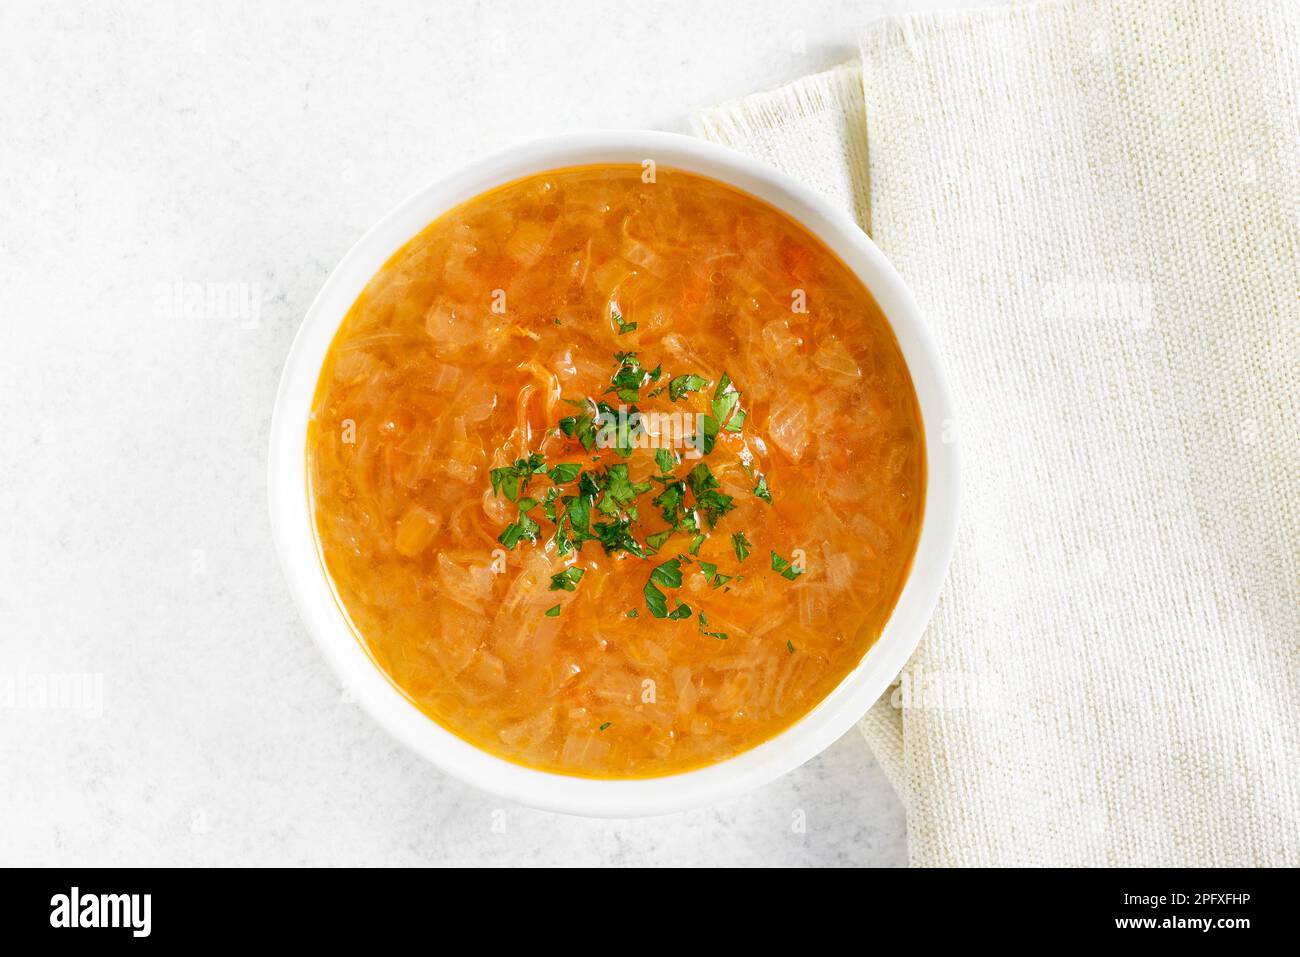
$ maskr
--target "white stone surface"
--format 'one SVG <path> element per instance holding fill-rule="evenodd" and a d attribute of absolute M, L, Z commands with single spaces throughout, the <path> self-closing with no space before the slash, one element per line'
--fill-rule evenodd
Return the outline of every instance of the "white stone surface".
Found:
<path fill-rule="evenodd" d="M 267 428 L 280 365 L 304 310 L 328 271 L 366 227 L 414 188 L 480 154 L 533 137 L 577 128 L 607 126 L 683 129 L 691 109 L 763 88 L 852 57 L 861 24 L 920 3 L 606 3 L 533 1 L 504 3 L 62 4 L 7 2 L 0 6 L 0 348 L 4 449 L 0 462 L 0 676 L 88 674 L 102 678 L 102 715 L 90 684 L 90 712 L 0 707 L 0 864 L 901 864 L 906 860 L 903 811 L 856 733 L 776 784 L 725 805 L 659 819 L 611 823 L 511 808 L 446 778 L 395 744 L 347 701 L 298 621 L 271 551 L 263 486 Z M 233 285 L 251 298 L 188 313 L 158 294 L 173 282 Z"/>

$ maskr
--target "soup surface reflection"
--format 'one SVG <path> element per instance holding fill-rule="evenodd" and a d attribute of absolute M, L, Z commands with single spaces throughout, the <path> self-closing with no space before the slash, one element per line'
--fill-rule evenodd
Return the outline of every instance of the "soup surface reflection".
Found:
<path fill-rule="evenodd" d="M 838 259 L 799 225 L 757 199 L 693 174 L 631 165 L 555 170 L 498 188 L 446 213 L 398 252 L 370 282 L 343 321 L 320 373 L 307 449 L 310 492 L 321 553 L 342 605 L 377 665 L 434 721 L 490 753 L 533 767 L 583 776 L 642 777 L 683 771 L 731 757 L 776 735 L 810 710 L 856 666 L 884 628 L 906 578 L 919 535 L 926 479 L 918 403 L 896 339 L 870 294 Z"/>

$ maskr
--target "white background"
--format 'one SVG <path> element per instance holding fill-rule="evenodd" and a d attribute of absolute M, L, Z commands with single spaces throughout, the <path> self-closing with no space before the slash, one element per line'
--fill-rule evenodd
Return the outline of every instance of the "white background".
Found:
<path fill-rule="evenodd" d="M 541 135 L 598 126 L 686 130 L 691 111 L 851 59 L 862 25 L 883 14 L 925 8 L 925 2 L 532 2 L 488 3 L 85 4 L 0 5 L 0 379 L 3 434 L 0 475 L 0 675 L 101 674 L 103 715 L 0 706 L 0 864 L 904 864 L 904 812 L 855 731 L 798 771 L 740 801 L 671 817 L 627 822 L 570 818 L 504 805 L 439 774 L 395 744 L 345 699 L 296 618 L 271 552 L 264 494 L 265 441 L 280 366 L 301 316 L 331 267 L 371 223 L 415 188 L 481 154 Z M 241 283 L 254 296 L 252 313 L 187 316 L 158 301 L 157 287 L 176 282 Z"/>

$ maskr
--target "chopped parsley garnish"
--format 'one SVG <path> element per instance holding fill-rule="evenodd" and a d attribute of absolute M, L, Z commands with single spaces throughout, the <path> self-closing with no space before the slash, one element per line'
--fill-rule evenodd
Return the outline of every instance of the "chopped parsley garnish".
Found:
<path fill-rule="evenodd" d="M 630 457 L 643 431 L 639 409 L 634 405 L 625 410 L 616 410 L 603 401 L 596 403 L 597 412 L 592 423 L 597 427 L 596 441 L 601 447 L 612 448 L 621 456 L 625 458 Z"/>
<path fill-rule="evenodd" d="M 669 613 L 667 598 L 661 588 L 679 588 L 683 582 L 679 559 L 673 559 L 656 567 L 652 572 L 643 591 L 648 610 L 655 618 L 666 618 L 672 620 L 679 620 L 690 617 L 692 613 L 690 606 L 680 601 L 673 611 Z"/>
<path fill-rule="evenodd" d="M 648 609 L 653 617 L 660 618 L 666 618 L 668 613 L 667 598 L 653 583 L 647 583 L 644 589 L 644 594 Z"/>
<path fill-rule="evenodd" d="M 594 498 L 600 494 L 603 489 L 602 481 L 599 476 L 591 472 L 583 472 L 579 479 L 579 494 L 594 500 Z"/>
<path fill-rule="evenodd" d="M 581 545 L 582 539 L 576 539 L 572 530 L 566 523 L 566 517 L 561 516 L 556 524 L 555 542 L 558 556 L 563 558 L 572 553 L 577 546 Z"/>
<path fill-rule="evenodd" d="M 707 583 L 711 584 L 716 589 L 721 587 L 731 580 L 733 576 L 722 574 L 717 571 L 717 564 L 701 561 L 698 564 L 699 569 L 704 576 Z"/>
<path fill-rule="evenodd" d="M 575 463 L 561 463 L 552 467 L 547 474 L 551 481 L 557 485 L 566 484 L 575 480 L 582 470 L 582 465 Z"/>
<path fill-rule="evenodd" d="M 568 568 L 557 574 L 551 576 L 550 591 L 561 590 L 573 592 L 585 573 L 585 569 L 575 565 Z"/>
<path fill-rule="evenodd" d="M 548 520 L 554 523 L 559 520 L 559 514 L 560 495 L 558 489 L 553 486 L 548 489 L 545 497 L 542 502 L 544 514 Z"/>
<path fill-rule="evenodd" d="M 585 411 L 581 415 L 562 418 L 559 422 L 559 428 L 567 437 L 576 438 L 587 452 L 591 452 L 595 446 L 596 435 L 595 414 L 590 411 Z"/>
<path fill-rule="evenodd" d="M 743 562 L 748 556 L 752 548 L 752 544 L 748 540 L 744 532 L 736 532 L 731 537 L 733 548 L 737 556 L 739 562 Z"/>
<path fill-rule="evenodd" d="M 684 456 L 670 447 L 653 449 L 657 472 L 641 483 L 632 479 L 632 463 L 616 462 L 602 468 L 600 449 L 611 449 L 629 459 L 646 434 L 636 404 L 645 388 L 664 379 L 662 365 L 647 371 L 635 352 L 619 352 L 614 356 L 617 365 L 605 394 L 615 394 L 623 404 L 617 410 L 599 398 L 563 399 L 577 411 L 559 420 L 557 434 L 576 440 L 594 463 L 560 462 L 548 465 L 541 453 L 534 452 L 489 472 L 493 495 L 503 495 L 518 507 L 517 518 L 502 530 L 497 540 L 511 550 L 524 540 L 538 543 L 542 527 L 529 513 L 541 506 L 541 515 L 554 526 L 551 541 L 559 558 L 573 556 L 589 541 L 597 541 L 607 554 L 623 552 L 643 560 L 658 554 L 679 533 L 690 538 L 676 547 L 687 549 L 652 569 L 642 592 L 651 617 L 684 621 L 695 613 L 687 602 L 670 599 L 666 591 L 683 586 L 683 566 L 697 565 L 708 587 L 729 592 L 729 582 L 741 583 L 745 576 L 720 573 L 717 563 L 698 559 L 709 529 L 715 528 L 737 506 L 706 462 L 696 462 L 684 476 L 675 474 Z M 694 457 L 712 452 L 720 432 L 740 433 L 746 418 L 739 391 L 725 372 L 712 394 L 700 434 L 691 439 Z M 693 372 L 666 379 L 649 396 L 666 393 L 673 403 L 709 388 L 711 380 Z M 586 570 L 573 563 L 551 576 L 550 591 L 576 592 Z M 765 476 L 753 469 L 751 452 L 743 448 L 738 452 L 745 474 L 754 482 L 753 495 L 771 504 L 772 496 Z M 667 525 L 651 533 L 643 529 L 638 500 L 659 486 L 649 499 Z M 742 563 L 754 548 L 743 531 L 730 535 L 737 560 Z M 793 581 L 802 571 L 772 552 L 772 569 Z M 637 324 L 625 321 L 615 301 L 609 309 L 620 335 L 635 329 Z M 726 641 L 727 633 L 708 630 L 708 615 L 699 611 L 699 632 Z M 527 495 L 532 479 L 546 474 L 551 485 Z M 563 606 L 557 604 L 544 613 L 557 618 Z M 641 617 L 635 607 L 625 612 L 628 619 Z"/>
<path fill-rule="evenodd" d="M 596 523 L 592 529 L 594 536 L 601 544 L 608 555 L 621 550 L 626 551 L 639 558 L 647 557 L 646 552 L 630 531 L 631 518 L 625 517 L 612 522 L 604 522 Z"/>
<path fill-rule="evenodd" d="M 695 498 L 697 508 L 703 511 L 710 527 L 715 527 L 720 518 L 735 507 L 732 497 L 717 491 L 719 483 L 705 463 L 699 462 L 688 476 L 688 481 Z"/>
<path fill-rule="evenodd" d="M 652 504 L 662 509 L 663 519 L 675 528 L 680 524 L 679 511 L 683 506 L 686 486 L 683 481 L 673 481 L 665 485 L 661 493 L 652 500 Z"/>
<path fill-rule="evenodd" d="M 711 454 L 715 446 L 719 428 L 719 421 L 714 415 L 704 415 L 702 422 L 702 431 L 698 438 L 699 450 L 704 455 Z"/>
<path fill-rule="evenodd" d="M 626 323 L 616 303 L 610 302 L 610 314 L 617 326 L 617 334 L 622 335 L 636 329 L 638 324 L 636 322 Z"/>
<path fill-rule="evenodd" d="M 741 432 L 747 414 L 740 407 L 740 394 L 728 374 L 724 372 L 715 391 L 712 403 L 713 415 L 722 429 L 734 433 Z"/>
<path fill-rule="evenodd" d="M 706 630 L 708 626 L 708 620 L 705 612 L 701 610 L 698 617 L 698 628 L 701 633 L 707 636 L 716 638 L 720 640 L 728 640 L 728 634 L 724 632 L 711 632 Z"/>
<path fill-rule="evenodd" d="M 630 479 L 628 465 L 620 463 L 609 466 L 603 476 L 604 484 L 604 496 L 601 502 L 601 511 L 612 516 L 628 508 L 637 497 L 653 487 L 651 483 L 633 483 Z"/>
<path fill-rule="evenodd" d="M 668 587 L 677 588 L 682 584 L 682 575 L 680 565 L 680 559 L 673 559 L 657 566 L 650 575 L 650 582 Z"/>
<path fill-rule="evenodd" d="M 528 457 L 516 460 L 512 465 L 491 469 L 489 475 L 494 496 L 504 493 L 509 500 L 517 501 L 520 490 L 525 489 L 534 475 L 545 472 L 545 462 L 541 453 L 531 453 Z"/>
<path fill-rule="evenodd" d="M 786 646 L 787 644 L 788 653 L 793 654 L 795 650 L 791 640 L 787 640 Z"/>
<path fill-rule="evenodd" d="M 692 373 L 678 376 L 670 380 L 668 388 L 669 397 L 674 402 L 681 400 L 691 392 L 702 390 L 709 384 L 710 380 L 697 374 Z"/>
<path fill-rule="evenodd" d="M 508 525 L 498 537 L 498 541 L 508 549 L 513 549 L 520 539 L 526 538 L 536 543 L 540 529 L 539 524 L 528 516 L 522 508 L 517 521 Z"/>
<path fill-rule="evenodd" d="M 589 534 L 590 524 L 590 496 L 581 494 L 573 497 L 565 496 L 566 516 L 570 525 L 575 531 L 584 535 Z"/>
<path fill-rule="evenodd" d="M 647 382 L 657 382 L 662 374 L 660 366 L 648 373 L 643 369 L 635 352 L 616 353 L 615 358 L 620 365 L 611 380 L 611 386 L 605 391 L 616 393 L 621 400 L 628 403 L 636 403 L 640 397 L 640 390 Z"/>
<path fill-rule="evenodd" d="M 657 552 L 663 545 L 674 533 L 674 529 L 666 529 L 661 531 L 650 534 L 646 536 L 646 544 Z"/>
<path fill-rule="evenodd" d="M 794 581 L 803 571 L 795 565 L 780 556 L 775 551 L 771 551 L 771 564 L 772 570 L 776 571 L 788 580 Z"/>
<path fill-rule="evenodd" d="M 661 475 L 666 477 L 671 475 L 678 462 L 678 457 L 671 449 L 661 448 L 655 450 L 655 456 L 657 465 Z"/>
<path fill-rule="evenodd" d="M 602 732 L 609 728 L 612 723 L 607 721 L 599 726 L 598 730 Z"/>

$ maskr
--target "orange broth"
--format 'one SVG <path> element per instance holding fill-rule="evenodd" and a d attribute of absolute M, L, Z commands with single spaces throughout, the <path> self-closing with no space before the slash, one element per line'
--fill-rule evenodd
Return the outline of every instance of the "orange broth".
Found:
<path fill-rule="evenodd" d="M 614 164 L 549 171 L 499 187 L 442 215 L 389 260 L 350 308 L 327 354 L 315 395 L 307 452 L 310 495 L 321 556 L 352 625 L 377 665 L 432 720 L 489 753 L 535 768 L 589 777 L 632 778 L 675 773 L 720 761 L 767 741 L 807 713 L 855 667 L 883 630 L 903 586 L 919 537 L 925 489 L 924 441 L 918 403 L 897 340 L 870 294 L 842 262 L 795 221 L 747 194 L 692 173 Z M 582 415 L 610 422 L 597 404 L 662 414 L 643 435 L 592 435 Z"/>

